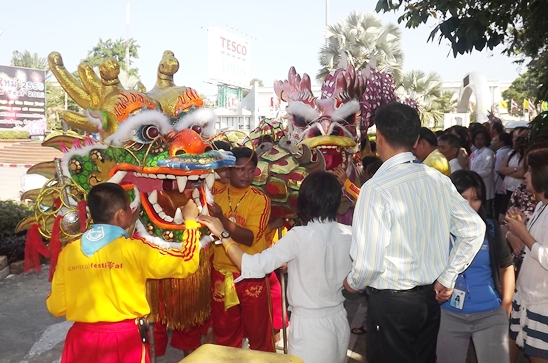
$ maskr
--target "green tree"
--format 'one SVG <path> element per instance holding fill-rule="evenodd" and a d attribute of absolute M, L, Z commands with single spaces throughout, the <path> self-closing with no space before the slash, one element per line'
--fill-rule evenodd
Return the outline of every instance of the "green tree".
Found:
<path fill-rule="evenodd" d="M 380 18 L 373 14 L 363 14 L 352 11 L 345 20 L 328 26 L 326 30 L 327 44 L 321 47 L 319 54 L 319 62 L 322 67 L 317 74 L 317 80 L 322 82 L 327 74 L 337 69 L 341 54 L 345 54 L 348 62 L 357 70 L 363 69 L 371 59 L 374 55 L 377 63 L 377 69 L 387 71 L 392 74 L 397 85 L 402 78 L 403 70 L 402 71 L 403 55 L 400 42 L 401 30 L 394 24 L 383 24 Z"/>
<path fill-rule="evenodd" d="M 524 116 L 524 110 L 523 108 L 524 100 L 529 100 L 533 101 L 535 97 L 535 92 L 538 85 L 538 81 L 533 74 L 529 72 L 525 72 L 513 81 L 510 87 L 501 94 L 503 98 L 510 106 L 512 99 L 516 101 L 518 105 L 518 110 L 511 110 L 511 106 L 509 109 L 509 113 L 515 116 Z"/>
<path fill-rule="evenodd" d="M 517 55 L 522 63 L 530 58 L 529 69 L 536 74 L 540 82 L 536 94 L 538 99 L 548 99 L 548 16 L 548 1 L 542 0 L 377 0 L 376 12 L 395 11 L 403 7 L 403 13 L 399 18 L 398 23 L 405 23 L 406 28 L 414 28 L 433 20 L 436 24 L 427 40 L 434 40 L 437 36 L 440 42 L 445 39 L 450 41 L 454 56 L 460 54 L 469 53 L 474 50 L 481 51 L 485 48 L 492 49 L 499 45 L 504 45 L 503 53 L 509 55 Z"/>
<path fill-rule="evenodd" d="M 31 68 L 43 70 L 48 71 L 49 69 L 48 64 L 46 58 L 41 57 L 36 53 L 31 54 L 28 50 L 22 52 L 15 50 L 13 53 L 12 58 L 10 64 L 11 66 Z"/>
<path fill-rule="evenodd" d="M 441 77 L 436 72 L 427 73 L 418 70 L 414 70 L 404 74 L 402 79 L 396 91 L 400 98 L 411 98 L 418 104 L 420 113 L 421 121 L 424 126 L 436 128 L 443 123 L 443 116 L 444 112 L 440 107 L 439 103 L 442 96 L 441 87 Z"/>
<path fill-rule="evenodd" d="M 446 91 L 441 94 L 441 98 L 440 96 L 437 101 L 437 106 L 442 113 L 447 113 L 454 112 L 457 105 L 457 99 L 453 96 L 456 96 L 451 92 Z"/>
<path fill-rule="evenodd" d="M 126 41 L 122 38 L 115 40 L 108 39 L 104 42 L 100 37 L 98 44 L 93 47 L 88 53 L 87 57 L 81 61 L 88 63 L 91 67 L 99 66 L 100 64 L 105 58 L 112 57 L 117 60 L 122 70 L 126 70 Z M 139 58 L 138 53 L 139 46 L 132 37 L 129 41 L 129 66 L 130 64 L 129 75 L 138 76 L 138 68 L 132 68 L 133 60 Z"/>
<path fill-rule="evenodd" d="M 253 78 L 249 83 L 250 87 L 254 87 L 255 83 L 256 82 L 257 82 L 259 87 L 264 87 L 263 81 L 262 80 L 257 78 Z M 244 89 L 242 93 L 242 97 L 244 98 L 249 94 L 250 90 L 251 89 Z"/>

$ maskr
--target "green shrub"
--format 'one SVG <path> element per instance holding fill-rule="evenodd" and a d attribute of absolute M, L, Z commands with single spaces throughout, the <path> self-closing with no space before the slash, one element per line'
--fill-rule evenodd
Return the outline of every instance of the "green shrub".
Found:
<path fill-rule="evenodd" d="M 30 132 L 25 130 L 0 130 L 0 139 L 28 139 L 30 136 Z"/>
<path fill-rule="evenodd" d="M 18 223 L 28 217 L 32 212 L 26 205 L 7 200 L 9 201 L 0 201 L 0 239 L 6 236 L 10 236 L 15 235 L 15 229 Z"/>
<path fill-rule="evenodd" d="M 8 263 L 10 263 L 24 259 L 24 252 L 26 240 L 26 235 L 12 235 L 8 236 L 0 237 L 0 255 L 5 255 L 8 259 Z"/>

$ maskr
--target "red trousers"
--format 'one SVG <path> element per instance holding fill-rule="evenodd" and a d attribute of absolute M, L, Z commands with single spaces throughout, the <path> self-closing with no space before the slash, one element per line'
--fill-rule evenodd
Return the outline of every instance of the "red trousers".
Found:
<path fill-rule="evenodd" d="M 225 311 L 224 304 L 224 296 L 221 291 L 225 277 L 212 267 L 212 303 L 211 301 L 213 329 L 217 344 L 225 346 L 240 348 L 244 337 L 248 337 L 250 349 L 268 352 L 275 352 L 272 334 L 272 318 L 270 310 L 270 293 L 267 282 L 267 278 L 257 279 L 245 279 L 235 284 L 240 304 L 232 307 Z M 240 273 L 233 273 L 234 279 L 238 277 Z"/>
<path fill-rule="evenodd" d="M 148 345 L 142 343 L 137 324 L 134 320 L 126 320 L 121 322 L 107 323 L 82 323 L 76 322 L 68 331 L 63 350 L 61 363 L 91 363 L 102 362 L 100 363 L 150 362 L 149 357 Z"/>
<path fill-rule="evenodd" d="M 205 323 L 193 327 L 185 331 L 174 329 L 173 328 L 170 345 L 175 348 L 181 350 L 194 350 L 200 347 L 201 343 L 201 338 L 207 334 L 208 329 L 211 324 L 210 318 Z M 154 323 L 155 343 L 155 348 L 156 356 L 159 357 L 165 354 L 167 346 L 168 338 L 166 325 L 159 323 Z"/>

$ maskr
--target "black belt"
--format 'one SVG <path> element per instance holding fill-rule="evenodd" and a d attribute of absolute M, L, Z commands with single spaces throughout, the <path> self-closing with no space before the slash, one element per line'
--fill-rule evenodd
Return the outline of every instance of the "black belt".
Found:
<path fill-rule="evenodd" d="M 378 289 L 371 287 L 366 287 L 366 292 L 369 294 L 399 294 L 410 293 L 419 292 L 427 290 L 433 289 L 433 284 L 427 284 L 429 285 L 424 285 L 416 286 L 410 289 L 404 290 L 382 289 Z"/>

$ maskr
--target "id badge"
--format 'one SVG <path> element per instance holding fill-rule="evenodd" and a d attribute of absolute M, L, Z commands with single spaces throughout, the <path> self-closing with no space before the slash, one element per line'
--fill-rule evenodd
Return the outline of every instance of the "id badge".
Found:
<path fill-rule="evenodd" d="M 463 307 L 465 300 L 466 292 L 462 290 L 458 289 L 454 289 L 454 291 L 451 297 L 450 302 L 450 306 L 451 306 L 457 309 L 463 309 Z"/>

